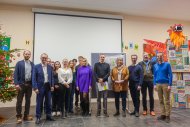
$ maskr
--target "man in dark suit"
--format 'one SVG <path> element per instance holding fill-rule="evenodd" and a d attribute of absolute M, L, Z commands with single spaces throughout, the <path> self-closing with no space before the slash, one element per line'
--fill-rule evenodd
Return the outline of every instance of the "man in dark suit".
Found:
<path fill-rule="evenodd" d="M 36 124 L 38 124 L 40 123 L 41 113 L 41 109 L 40 109 L 44 96 L 45 98 L 46 116 L 46 120 L 50 121 L 54 121 L 51 116 L 51 91 L 55 90 L 54 89 L 53 72 L 53 70 L 51 66 L 47 64 L 48 55 L 46 53 L 42 53 L 44 54 L 41 54 L 41 63 L 34 66 L 33 72 L 32 75 L 32 82 L 33 88 L 36 94 L 37 94 L 36 103 L 37 101 L 36 108 Z"/>
<path fill-rule="evenodd" d="M 28 121 L 32 120 L 33 119 L 30 115 L 29 117 L 30 105 L 30 104 L 32 92 L 32 77 L 31 77 L 34 64 L 29 60 L 31 56 L 31 52 L 27 50 L 25 50 L 23 54 L 24 58 L 24 60 L 18 61 L 15 67 L 14 76 L 14 83 L 16 88 L 18 92 L 16 105 L 16 109 L 17 115 L 16 114 L 17 119 L 17 123 L 22 123 L 22 104 L 23 98 L 25 95 L 25 110 L 23 120 Z"/>

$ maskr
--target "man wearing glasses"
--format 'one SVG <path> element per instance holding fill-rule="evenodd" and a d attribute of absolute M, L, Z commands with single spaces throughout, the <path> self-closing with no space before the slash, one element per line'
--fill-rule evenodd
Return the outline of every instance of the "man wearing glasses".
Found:
<path fill-rule="evenodd" d="M 37 101 L 36 108 L 36 124 L 38 124 L 40 123 L 41 113 L 41 109 L 40 109 L 42 102 L 45 96 L 46 117 L 46 120 L 49 121 L 54 121 L 51 116 L 51 91 L 55 90 L 54 89 L 53 72 L 53 71 L 52 67 L 48 64 L 47 63 L 48 55 L 46 53 L 42 53 L 44 54 L 41 54 L 41 63 L 34 66 L 34 70 L 32 74 L 32 82 L 33 88 L 36 94 L 37 94 L 36 103 Z"/>

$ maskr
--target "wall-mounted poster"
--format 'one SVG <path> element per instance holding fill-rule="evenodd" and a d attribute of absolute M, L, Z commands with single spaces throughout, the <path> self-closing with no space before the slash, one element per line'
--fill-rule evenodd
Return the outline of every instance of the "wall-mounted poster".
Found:
<path fill-rule="evenodd" d="M 143 46 L 143 48 L 144 52 L 148 53 L 150 56 L 150 58 L 154 58 L 152 59 L 157 58 L 155 57 L 157 52 L 163 52 L 164 54 L 164 61 L 168 61 L 167 53 L 166 44 L 161 42 L 154 41 L 152 40 L 144 39 L 145 43 L 146 42 Z"/>

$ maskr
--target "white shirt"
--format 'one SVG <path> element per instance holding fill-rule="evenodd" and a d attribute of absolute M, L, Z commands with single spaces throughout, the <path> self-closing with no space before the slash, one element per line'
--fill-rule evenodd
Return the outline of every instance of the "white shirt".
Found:
<path fill-rule="evenodd" d="M 31 71 L 32 69 L 31 64 L 29 60 L 24 60 L 25 64 L 25 81 L 31 81 Z"/>
<path fill-rule="evenodd" d="M 118 70 L 118 81 L 122 80 L 121 79 L 123 67 L 123 65 L 117 68 Z"/>
<path fill-rule="evenodd" d="M 59 68 L 58 71 L 58 77 L 59 83 L 64 84 L 64 83 L 68 83 L 68 84 L 72 83 L 73 77 L 72 71 L 71 68 Z"/>
<path fill-rule="evenodd" d="M 47 83 L 48 82 L 48 78 L 47 65 L 42 64 L 42 67 L 44 75 L 44 83 Z"/>

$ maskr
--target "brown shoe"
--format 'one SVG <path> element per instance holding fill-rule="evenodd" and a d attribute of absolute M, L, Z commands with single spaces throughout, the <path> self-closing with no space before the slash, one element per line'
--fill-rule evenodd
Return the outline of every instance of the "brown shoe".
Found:
<path fill-rule="evenodd" d="M 33 117 L 31 116 L 27 116 L 23 117 L 23 120 L 26 121 L 32 121 L 33 119 Z"/>
<path fill-rule="evenodd" d="M 17 124 L 21 124 L 22 122 L 22 120 L 19 116 L 17 119 Z"/>
<path fill-rule="evenodd" d="M 147 111 L 143 111 L 143 115 L 147 115 Z"/>
<path fill-rule="evenodd" d="M 162 116 L 158 116 L 157 119 L 158 120 L 165 120 L 166 118 L 166 116 L 164 115 L 160 115 Z"/>
<path fill-rule="evenodd" d="M 166 116 L 165 121 L 167 123 L 171 122 L 170 121 L 170 117 L 168 116 Z"/>
<path fill-rule="evenodd" d="M 150 114 L 151 116 L 155 116 L 156 115 L 154 111 L 151 111 Z"/>

